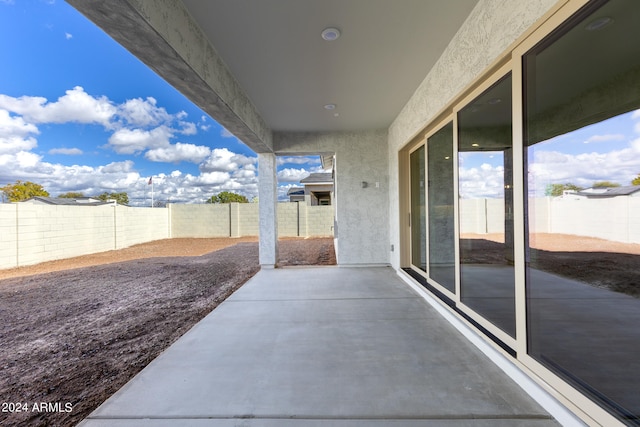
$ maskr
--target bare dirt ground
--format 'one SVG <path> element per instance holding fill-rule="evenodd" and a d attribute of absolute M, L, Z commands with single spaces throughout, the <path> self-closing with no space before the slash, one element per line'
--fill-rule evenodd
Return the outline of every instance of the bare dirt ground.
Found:
<path fill-rule="evenodd" d="M 577 280 L 593 286 L 631 295 L 640 298 L 640 278 L 637 273 L 640 268 L 640 244 L 629 244 L 589 237 L 559 234 L 536 233 L 532 236 L 529 263 L 531 267 Z M 468 249 L 469 262 L 497 264 L 504 261 L 504 247 L 502 235 L 494 234 L 481 235 L 465 234 L 461 243 Z"/>
<path fill-rule="evenodd" d="M 0 271 L 0 425 L 49 426 L 72 426 L 80 421 L 259 270 L 257 242 L 255 238 L 241 239 L 174 239 L 152 242 L 125 249 L 9 270 Z M 317 265 L 336 264 L 332 238 L 315 239 L 284 239 L 279 242 L 279 265 Z"/>

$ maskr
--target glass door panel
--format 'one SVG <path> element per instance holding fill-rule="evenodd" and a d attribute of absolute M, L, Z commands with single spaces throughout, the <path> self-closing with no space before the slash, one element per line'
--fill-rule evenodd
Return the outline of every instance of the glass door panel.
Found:
<path fill-rule="evenodd" d="M 455 231 L 454 198 L 453 124 L 451 122 L 427 139 L 428 208 L 429 226 L 429 277 L 453 293 L 455 293 Z"/>
<path fill-rule="evenodd" d="M 513 207 L 512 128 L 511 75 L 509 74 L 487 90 L 458 113 L 458 178 L 459 182 L 460 264 L 461 301 L 515 339 L 515 288 L 513 222 Z"/>
<path fill-rule="evenodd" d="M 425 147 L 423 146 L 410 154 L 411 193 L 411 262 L 414 267 L 426 272 L 426 239 L 425 178 Z"/>

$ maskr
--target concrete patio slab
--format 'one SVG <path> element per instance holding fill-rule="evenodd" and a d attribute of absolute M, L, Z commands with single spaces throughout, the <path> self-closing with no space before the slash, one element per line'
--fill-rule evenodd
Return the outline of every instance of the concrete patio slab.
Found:
<path fill-rule="evenodd" d="M 224 427 L 229 426 L 366 426 L 556 426 L 557 422 L 421 298 L 402 282 L 391 268 L 326 268 L 264 269 L 192 329 L 82 422 L 80 426 L 156 426 L 183 425 Z"/>

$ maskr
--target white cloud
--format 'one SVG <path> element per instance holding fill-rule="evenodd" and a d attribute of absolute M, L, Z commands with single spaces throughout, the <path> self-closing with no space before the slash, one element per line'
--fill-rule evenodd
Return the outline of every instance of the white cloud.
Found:
<path fill-rule="evenodd" d="M 79 165 L 69 166 L 44 162 L 41 156 L 26 151 L 9 154 L 0 154 L 0 182 L 13 182 L 18 179 L 29 180 L 39 183 L 54 196 L 70 191 L 77 191 L 89 196 L 98 195 L 104 192 L 127 192 L 131 206 L 149 206 L 151 202 L 151 186 L 147 185 L 149 176 L 142 176 L 135 169 L 135 163 L 131 160 L 113 162 L 106 165 L 92 167 Z M 196 176 L 175 170 L 168 174 L 154 174 L 154 199 L 179 203 L 202 203 L 214 194 L 224 191 L 233 191 L 252 199 L 258 192 L 255 159 L 230 152 L 225 154 L 230 158 L 246 159 L 249 163 L 243 166 L 241 162 L 236 164 L 236 168 L 225 171 L 208 171 Z"/>
<path fill-rule="evenodd" d="M 248 157 L 244 155 L 234 153 L 226 148 L 217 148 L 211 151 L 211 155 L 200 165 L 200 170 L 205 173 L 215 171 L 229 172 L 240 168 L 247 167 L 251 168 L 257 161 L 257 157 Z"/>
<path fill-rule="evenodd" d="M 623 185 L 629 185 L 630 180 L 638 174 L 638 157 L 640 153 L 640 138 L 631 142 L 630 147 L 619 150 L 615 150 L 605 153 L 583 153 L 575 155 L 555 152 L 537 151 L 529 168 L 530 191 L 535 191 L 537 196 L 541 196 L 544 192 L 546 185 L 553 183 L 571 183 L 585 188 L 592 186 L 595 181 L 610 181 L 617 182 Z"/>
<path fill-rule="evenodd" d="M 170 139 L 172 136 L 172 130 L 164 126 L 161 126 L 150 131 L 139 129 L 118 129 L 109 139 L 108 143 L 118 154 L 136 154 L 148 149 L 161 148 L 170 146 Z"/>
<path fill-rule="evenodd" d="M 212 171 L 214 172 L 207 172 L 200 175 L 196 181 L 196 185 L 218 185 L 226 183 L 230 180 L 230 175 L 226 172 Z"/>
<path fill-rule="evenodd" d="M 65 38 L 68 40 L 72 39 L 73 37 L 73 35 L 69 33 L 66 32 L 65 34 Z"/>
<path fill-rule="evenodd" d="M 625 136 L 622 134 L 608 134 L 604 135 L 596 135 L 592 136 L 583 142 L 586 144 L 597 142 L 621 141 L 625 140 Z"/>
<path fill-rule="evenodd" d="M 152 97 L 148 97 L 144 100 L 140 98 L 130 99 L 118 106 L 118 115 L 120 120 L 133 127 L 155 127 L 168 122 L 172 122 L 172 117 L 163 107 L 158 107 L 156 99 Z"/>
<path fill-rule="evenodd" d="M 501 166 L 494 166 L 484 163 L 478 168 L 469 168 L 461 167 L 459 170 L 459 190 L 461 198 L 467 199 L 478 198 L 495 198 L 504 197 L 504 168 Z"/>
<path fill-rule="evenodd" d="M 185 161 L 193 163 L 198 163 L 204 160 L 211 152 L 210 148 L 187 143 L 178 143 L 168 147 L 158 148 L 150 150 L 145 153 L 145 158 L 152 161 L 157 162 L 178 163 L 182 161 Z"/>
<path fill-rule="evenodd" d="M 317 156 L 284 156 L 282 157 L 277 157 L 276 161 L 277 165 L 290 164 L 299 164 L 297 165 L 306 164 L 313 164 L 315 165 L 320 164 L 320 158 Z"/>
<path fill-rule="evenodd" d="M 84 152 L 80 149 L 76 148 L 56 148 L 48 150 L 48 153 L 53 155 L 57 154 L 68 155 L 82 155 L 83 153 Z"/>
<path fill-rule="evenodd" d="M 298 182 L 303 179 L 309 176 L 310 172 L 304 169 L 285 168 L 277 172 L 277 176 L 278 182 Z"/>
<path fill-rule="evenodd" d="M 220 133 L 220 135 L 224 138 L 233 138 L 236 136 L 230 132 L 230 131 L 225 128 L 223 128 Z"/>
<path fill-rule="evenodd" d="M 113 162 L 107 165 L 98 167 L 98 171 L 102 173 L 112 174 L 117 173 L 130 172 L 133 170 L 134 162 L 130 160 L 119 162 Z"/>
<path fill-rule="evenodd" d="M 0 94 L 0 107 L 22 116 L 29 123 L 66 123 L 70 122 L 85 123 L 96 123 L 108 127 L 110 122 L 116 111 L 116 107 L 105 97 L 94 98 L 86 93 L 82 87 L 76 86 L 55 102 L 48 102 L 46 98 L 25 96 L 16 98 Z"/>
<path fill-rule="evenodd" d="M 16 117 L 10 116 L 8 111 L 0 109 L 0 154 L 16 153 L 22 151 L 28 151 L 36 147 L 37 143 L 36 139 L 31 136 L 31 134 L 38 134 L 39 130 L 35 125 L 26 123 L 22 117 Z"/>

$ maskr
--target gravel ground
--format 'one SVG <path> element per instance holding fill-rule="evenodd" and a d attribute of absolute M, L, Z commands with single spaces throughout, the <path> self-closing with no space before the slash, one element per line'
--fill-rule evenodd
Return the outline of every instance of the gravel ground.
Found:
<path fill-rule="evenodd" d="M 79 422 L 259 270 L 258 247 L 255 237 L 243 240 L 235 239 L 176 239 L 157 241 L 122 250 L 0 271 L 0 321 L 0 425 L 43 426 L 71 426 Z M 285 239 L 280 242 L 280 265 L 335 264 L 332 238 L 317 239 Z"/>

